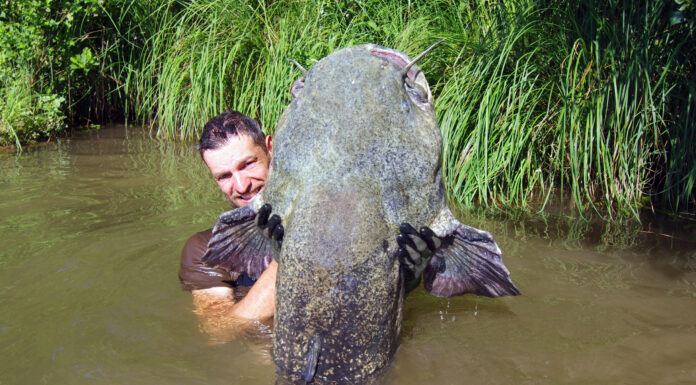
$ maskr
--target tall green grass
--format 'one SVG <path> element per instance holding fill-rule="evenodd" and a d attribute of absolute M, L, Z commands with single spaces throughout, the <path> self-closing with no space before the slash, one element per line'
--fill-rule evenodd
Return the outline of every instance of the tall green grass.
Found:
<path fill-rule="evenodd" d="M 675 25 L 670 22 L 671 8 L 669 2 L 630 2 L 612 1 L 600 4 L 578 1 L 543 8 L 539 2 L 517 2 L 518 9 L 488 7 L 483 14 L 468 13 L 477 20 L 499 20 L 497 29 L 485 30 L 468 56 L 462 52 L 453 74 L 438 97 L 439 112 L 445 140 L 445 177 L 453 197 L 466 205 L 481 204 L 492 207 L 543 210 L 551 194 L 568 200 L 582 214 L 596 213 L 609 220 L 638 216 L 639 207 L 658 205 L 685 210 L 694 207 L 693 183 L 696 167 L 690 146 L 694 144 L 693 94 L 694 84 L 694 26 L 685 22 Z M 685 50 L 693 53 L 688 60 Z"/>
<path fill-rule="evenodd" d="M 131 76 L 138 117 L 153 124 L 159 136 L 195 140 L 206 120 L 226 109 L 236 109 L 258 118 L 269 134 L 290 98 L 287 90 L 300 73 L 286 59 L 293 58 L 309 69 L 316 61 L 339 48 L 371 41 L 415 55 L 437 39 L 446 38 L 448 42 L 421 62 L 436 97 L 436 107 L 444 139 L 443 170 L 450 197 L 464 205 L 528 211 L 543 211 L 551 198 L 567 200 L 582 216 L 593 212 L 609 220 L 638 215 L 639 208 L 657 204 L 677 210 L 694 207 L 695 158 L 689 146 L 694 143 L 694 59 L 685 52 L 693 47 L 694 22 L 688 20 L 674 23 L 675 14 L 693 16 L 693 5 L 679 8 L 676 2 L 630 2 L 614 0 L 599 4 L 588 0 L 562 2 L 526 0 L 507 2 L 473 1 L 459 2 L 327 1 L 227 2 L 212 0 L 170 1 L 165 8 L 178 10 L 162 18 L 156 33 L 149 38 L 143 67 Z"/>
<path fill-rule="evenodd" d="M 466 206 L 539 213 L 558 201 L 583 215 L 598 215 L 609 221 L 636 216 L 641 208 L 666 209 L 675 212 L 696 209 L 695 101 L 696 37 L 696 7 L 691 0 L 633 1 L 551 0 L 516 0 L 503 2 L 482 0 L 389 1 L 385 0 L 247 1 L 199 0 L 120 0 L 102 4 L 103 29 L 79 31 L 99 58 L 99 68 L 80 78 L 84 103 L 78 106 L 67 97 L 72 112 L 103 111 L 93 117 L 109 115 L 103 112 L 117 105 L 125 119 L 142 121 L 162 138 L 195 141 L 208 118 L 232 108 L 259 119 L 265 132 L 272 133 L 276 122 L 290 99 L 289 88 L 300 73 L 287 59 L 294 59 L 307 68 L 337 49 L 369 41 L 398 49 L 413 57 L 442 37 L 448 40 L 420 62 L 435 96 L 437 115 L 443 135 L 443 174 L 451 198 Z"/>
<path fill-rule="evenodd" d="M 366 42 L 376 42 L 415 53 L 430 44 L 437 35 L 429 28 L 426 15 L 408 17 L 410 6 L 389 1 L 364 3 L 325 1 L 312 2 L 280 1 L 272 3 L 194 0 L 186 2 L 171 1 L 169 7 L 180 10 L 162 18 L 158 31 L 148 39 L 148 49 L 141 69 L 135 69 L 130 77 L 136 100 L 137 117 L 152 124 L 158 135 L 170 138 L 189 139 L 197 137 L 206 120 L 226 109 L 236 109 L 259 119 L 266 131 L 272 132 L 275 123 L 290 99 L 289 87 L 301 73 L 287 59 L 293 59 L 307 67 L 339 48 Z"/>
<path fill-rule="evenodd" d="M 486 20 L 497 20 L 498 30 L 478 31 L 474 35 L 475 40 L 472 45 L 463 45 L 454 64 L 451 76 L 445 84 L 437 100 L 436 106 L 443 134 L 444 179 L 454 198 L 466 205 L 482 204 L 488 206 L 525 207 L 534 202 L 545 201 L 549 187 L 540 168 L 545 158 L 546 125 L 550 117 L 546 105 L 549 100 L 551 85 L 541 77 L 543 69 L 535 60 L 542 47 L 538 46 L 524 52 L 517 51 L 516 47 L 522 42 L 538 35 L 543 25 L 537 22 L 523 22 L 534 10 L 530 7 L 518 14 L 501 7 L 497 12 L 486 8 L 481 16 L 477 10 L 471 11 L 460 35 L 465 36 L 469 31 L 467 26 L 482 18 Z"/>

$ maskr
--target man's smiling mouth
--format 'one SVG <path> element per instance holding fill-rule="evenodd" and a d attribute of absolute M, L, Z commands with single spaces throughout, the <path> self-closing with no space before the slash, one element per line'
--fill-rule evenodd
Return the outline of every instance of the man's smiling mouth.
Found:
<path fill-rule="evenodd" d="M 250 201 L 263 190 L 264 186 L 259 187 L 253 191 L 247 194 L 241 194 L 236 197 L 246 202 Z"/>

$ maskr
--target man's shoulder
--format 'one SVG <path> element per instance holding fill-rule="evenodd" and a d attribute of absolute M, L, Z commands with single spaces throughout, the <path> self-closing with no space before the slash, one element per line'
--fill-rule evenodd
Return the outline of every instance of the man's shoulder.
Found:
<path fill-rule="evenodd" d="M 208 241 L 212 235 L 212 231 L 213 229 L 211 228 L 194 234 L 188 239 L 187 243 L 194 242 L 205 242 L 206 246 Z"/>
<path fill-rule="evenodd" d="M 205 289 L 220 286 L 231 286 L 227 283 L 231 278 L 228 272 L 218 269 L 207 267 L 201 261 L 207 249 L 207 243 L 210 238 L 212 233 L 212 228 L 195 234 L 188 239 L 182 250 L 179 277 L 184 289 L 189 290 Z"/>
<path fill-rule="evenodd" d="M 187 264 L 199 264 L 203 255 L 204 255 L 207 248 L 207 244 L 212 234 L 212 229 L 198 232 L 191 236 L 186 242 L 182 251 L 181 257 L 182 265 Z"/>

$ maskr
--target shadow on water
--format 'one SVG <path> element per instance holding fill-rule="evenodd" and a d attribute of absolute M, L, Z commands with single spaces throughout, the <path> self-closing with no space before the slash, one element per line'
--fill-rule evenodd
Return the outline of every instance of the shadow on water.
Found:
<path fill-rule="evenodd" d="M 263 328 L 227 341 L 212 341 L 200 328 L 189 293 L 181 290 L 177 277 L 180 249 L 191 234 L 211 227 L 227 206 L 192 145 L 153 140 L 142 129 L 117 126 L 30 148 L 21 156 L 0 155 L 0 357 L 0 383 L 72 383 L 224 384 L 231 383 L 270 384 L 275 380 L 275 370 L 269 357 L 269 338 Z M 493 383 L 497 384 L 694 383 L 696 375 L 693 359 L 696 352 L 696 222 L 690 218 L 646 217 L 642 224 L 613 225 L 570 219 L 561 215 L 531 218 L 494 217 L 473 213 L 459 213 L 465 223 L 492 232 L 503 252 L 505 262 L 523 296 L 493 299 L 467 296 L 444 299 L 430 296 L 420 286 L 406 300 L 401 347 L 381 380 L 386 384 Z"/>

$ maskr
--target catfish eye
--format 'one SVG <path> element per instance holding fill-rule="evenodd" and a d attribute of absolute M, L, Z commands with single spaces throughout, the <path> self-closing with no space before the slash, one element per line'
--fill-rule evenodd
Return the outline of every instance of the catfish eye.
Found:
<path fill-rule="evenodd" d="M 412 102 L 417 106 L 422 109 L 426 109 L 428 104 L 429 100 L 428 92 L 419 84 L 412 82 L 410 78 L 405 77 L 404 82 L 404 86 L 407 94 Z"/>
<path fill-rule="evenodd" d="M 303 76 L 299 78 L 292 84 L 291 89 L 292 90 L 290 90 L 293 97 L 294 98 L 298 98 L 299 96 L 302 92 L 304 88 L 305 81 L 305 77 Z"/>

